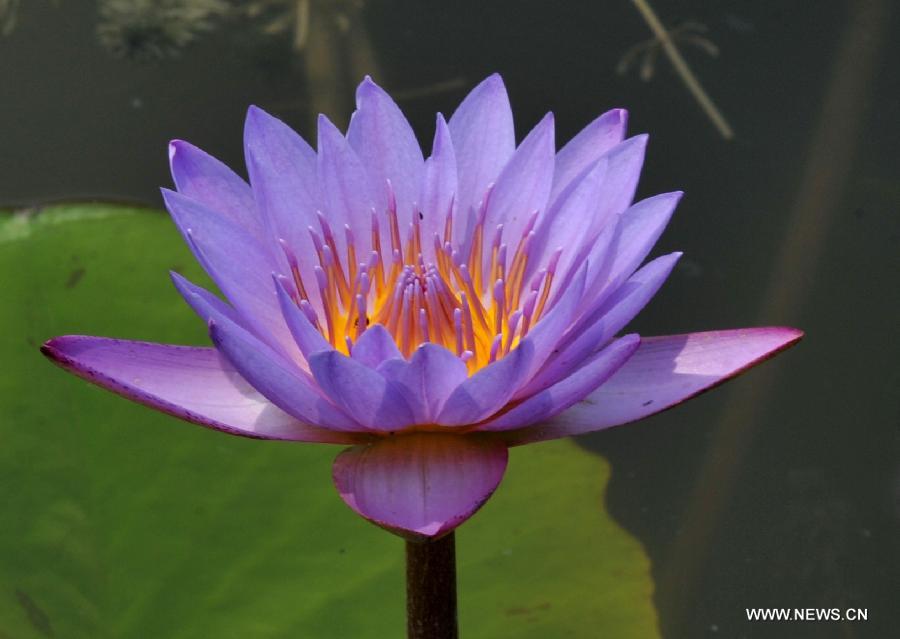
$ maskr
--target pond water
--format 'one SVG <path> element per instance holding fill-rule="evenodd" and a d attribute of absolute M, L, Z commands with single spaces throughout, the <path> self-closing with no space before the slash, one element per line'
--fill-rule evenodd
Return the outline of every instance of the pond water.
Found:
<path fill-rule="evenodd" d="M 22 208 L 63 200 L 102 199 L 162 206 L 157 187 L 170 185 L 165 148 L 169 138 L 185 138 L 242 171 L 241 127 L 247 104 L 258 104 L 312 138 L 314 115 L 322 110 L 344 124 L 352 107 L 353 86 L 368 73 L 397 97 L 421 139 L 430 139 L 435 111 L 449 113 L 467 90 L 490 72 L 500 71 L 509 89 L 520 137 L 548 110 L 554 110 L 561 142 L 602 111 L 620 106 L 630 110 L 630 131 L 652 134 L 638 197 L 679 188 L 687 194 L 655 253 L 683 250 L 686 255 L 662 291 L 632 326 L 647 335 L 752 325 L 794 325 L 807 331 L 801 345 L 717 392 L 635 425 L 585 437 L 579 442 L 613 464 L 607 499 L 611 515 L 643 544 L 651 560 L 661 635 L 666 638 L 727 637 L 886 637 L 896 632 L 900 471 L 898 439 L 898 240 L 900 236 L 900 110 L 898 7 L 890 0 L 653 2 L 693 72 L 734 133 L 725 139 L 657 45 L 638 46 L 653 35 L 633 2 L 404 2 L 400 0 L 266 1 L 183 0 L 166 18 L 151 2 L 116 0 L 96 3 L 0 1 L 0 142 L 0 205 Z M 745 607 L 867 608 L 869 621 L 856 623 L 750 623 Z"/>

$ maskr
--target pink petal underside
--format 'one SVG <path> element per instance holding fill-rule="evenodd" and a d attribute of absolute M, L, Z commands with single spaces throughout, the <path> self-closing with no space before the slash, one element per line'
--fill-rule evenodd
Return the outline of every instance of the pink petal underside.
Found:
<path fill-rule="evenodd" d="M 352 433 L 334 432 L 302 423 L 276 407 L 249 385 L 215 349 L 139 342 L 84 336 L 66 336 L 51 339 L 42 348 L 42 352 L 61 367 L 88 381 L 136 402 L 185 420 L 231 434 L 253 438 L 344 444 L 363 441 L 367 438 Z"/>
<path fill-rule="evenodd" d="M 511 446 L 587 433 L 634 421 L 665 410 L 732 378 L 794 344 L 803 337 L 802 331 L 785 327 L 766 327 L 697 333 L 660 337 L 644 338 L 638 350 L 611 378 L 583 401 L 554 418 L 533 426 L 506 433 L 504 440 Z"/>
<path fill-rule="evenodd" d="M 460 220 L 469 219 L 470 210 L 482 200 L 490 183 L 494 182 L 502 169 L 514 152 L 515 138 L 512 112 L 505 87 L 499 75 L 493 74 L 483 81 L 470 92 L 453 114 L 448 124 L 456 156 L 459 180 L 457 204 Z M 471 226 L 460 223 L 454 225 L 454 245 L 463 245 L 466 238 L 471 236 Z"/>
<path fill-rule="evenodd" d="M 173 140 L 169 146 L 170 168 L 177 190 L 184 195 L 201 203 L 205 206 L 222 214 L 238 225 L 246 229 L 257 241 L 261 241 L 266 237 L 264 221 L 258 213 L 252 192 L 248 184 L 226 165 L 193 145 L 181 140 Z"/>
<path fill-rule="evenodd" d="M 336 458 L 333 468 L 333 479 L 342 499 L 358 514 L 381 527 L 411 540 L 424 540 L 437 538 L 451 531 L 470 517 L 487 501 L 502 479 L 507 463 L 507 449 L 501 442 L 476 435 L 463 436 L 433 433 L 418 433 L 380 439 L 373 444 L 347 449 Z"/>
<path fill-rule="evenodd" d="M 415 203 L 419 195 L 424 163 L 421 149 L 413 131 L 399 107 L 384 90 L 367 77 L 359 86 L 356 93 L 357 109 L 352 116 L 347 133 L 347 140 L 358 156 L 367 172 L 375 200 L 376 209 L 380 214 L 387 210 L 389 199 L 388 180 L 396 199 L 400 228 L 405 230 L 413 219 Z"/>

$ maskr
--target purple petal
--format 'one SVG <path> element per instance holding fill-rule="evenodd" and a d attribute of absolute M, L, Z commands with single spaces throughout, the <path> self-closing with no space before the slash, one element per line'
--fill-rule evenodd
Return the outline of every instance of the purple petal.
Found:
<path fill-rule="evenodd" d="M 470 209 L 482 200 L 490 183 L 494 182 L 515 150 L 515 138 L 512 114 L 505 86 L 499 75 L 493 73 L 470 92 L 454 113 L 448 124 L 456 154 L 459 177 L 457 207 L 461 216 L 468 216 Z M 455 244 L 462 244 L 469 231 L 464 224 L 456 224 L 455 229 Z"/>
<path fill-rule="evenodd" d="M 338 455 L 333 466 L 333 479 L 342 499 L 358 514 L 379 526 L 411 540 L 435 539 L 449 532 L 472 516 L 488 499 L 502 480 L 508 458 L 507 449 L 502 443 L 475 435 L 463 436 L 434 433 L 417 433 L 383 438 L 373 444 L 350 448 Z"/>
<path fill-rule="evenodd" d="M 517 396 L 525 396 L 536 393 L 561 381 L 614 336 L 649 302 L 670 274 L 681 253 L 674 253 L 656 259 L 641 269 L 599 310 L 585 318 L 586 322 L 575 326 L 557 346 L 558 351 L 545 364 L 538 373 Z"/>
<path fill-rule="evenodd" d="M 525 138 L 501 172 L 491 193 L 484 223 L 485 231 L 491 235 L 498 224 L 504 224 L 503 240 L 511 247 L 508 260 L 512 261 L 512 255 L 522 236 L 522 232 L 533 213 L 544 212 L 552 183 L 555 147 L 554 136 L 554 119 L 552 113 L 548 113 Z"/>
<path fill-rule="evenodd" d="M 252 191 L 247 183 L 223 163 L 193 145 L 181 140 L 173 140 L 169 146 L 169 154 L 171 171 L 177 190 L 184 195 L 201 203 L 206 207 L 224 215 L 237 225 L 244 228 L 258 241 L 265 239 L 265 226 L 257 211 Z"/>
<path fill-rule="evenodd" d="M 477 430 L 502 431 L 525 427 L 556 415 L 582 400 L 606 381 L 628 360 L 637 349 L 640 343 L 640 338 L 636 333 L 619 339 L 591 357 L 582 367 L 558 383 L 543 390 L 520 403 L 510 410 L 480 426 Z"/>
<path fill-rule="evenodd" d="M 590 221 L 597 204 L 602 198 L 607 163 L 606 159 L 600 159 L 588 168 L 579 178 L 574 180 L 552 204 L 546 214 L 540 217 L 536 226 L 535 235 L 530 248 L 531 253 L 524 281 L 530 281 L 539 270 L 547 265 L 549 257 L 558 249 L 562 249 L 557 267 L 557 273 L 564 275 L 568 273 L 572 265 L 578 262 L 579 251 L 578 247 L 585 243 L 585 228 L 590 225 Z"/>
<path fill-rule="evenodd" d="M 403 390 L 415 415 L 416 424 L 427 424 L 435 422 L 447 399 L 456 388 L 468 378 L 466 365 L 459 358 L 444 347 L 431 343 L 425 343 L 414 352 L 409 362 L 402 360 L 385 361 L 378 369 L 388 380 L 396 382 Z"/>
<path fill-rule="evenodd" d="M 332 401 L 359 422 L 371 430 L 388 432 L 398 430 L 411 425 L 415 422 L 413 414 L 400 388 L 396 384 L 390 383 L 378 372 L 336 351 L 328 351 L 312 355 L 309 363 L 316 381 L 320 387 Z"/>
<path fill-rule="evenodd" d="M 386 92 L 367 77 L 359 86 L 356 93 L 357 109 L 352 116 L 347 134 L 347 140 L 358 156 L 368 174 L 375 199 L 376 210 L 380 212 L 387 210 L 389 198 L 387 181 L 390 181 L 396 200 L 400 228 L 405 230 L 413 219 L 415 202 L 419 194 L 423 170 L 423 155 L 415 135 L 403 113 Z"/>
<path fill-rule="evenodd" d="M 503 358 L 482 368 L 453 390 L 434 423 L 446 426 L 467 426 L 484 420 L 502 408 L 510 399 L 521 383 L 525 382 L 534 353 L 534 344 L 527 339 Z"/>
<path fill-rule="evenodd" d="M 626 210 L 632 202 L 639 178 L 647 141 L 647 135 L 641 135 L 626 140 L 601 157 L 606 163 L 601 190 L 602 196 L 598 198 L 582 218 L 579 224 L 582 240 L 571 247 L 566 247 L 566 251 L 576 255 L 574 259 L 565 259 L 565 264 L 580 264 L 585 258 L 592 262 L 592 272 L 588 276 L 588 288 L 592 288 L 598 270 L 607 267 L 607 261 L 598 258 L 595 248 L 602 233 L 609 231 L 609 226 L 620 214 L 624 217 Z M 561 280 L 571 276 L 571 265 L 568 272 L 564 270 L 559 271 Z M 560 198 L 565 197 L 568 191 L 575 188 L 575 183 L 560 194 Z M 588 168 L 582 175 L 587 175 Z"/>
<path fill-rule="evenodd" d="M 442 115 L 438 114 L 437 119 L 432 154 L 425 162 L 420 202 L 422 215 L 421 224 L 423 243 L 423 252 L 428 259 L 433 259 L 434 254 L 432 239 L 437 232 L 443 238 L 444 225 L 447 215 L 454 203 L 457 191 L 457 169 L 456 158 L 448 127 Z"/>
<path fill-rule="evenodd" d="M 625 273 L 630 275 L 645 258 L 664 230 L 683 195 L 681 191 L 657 195 L 643 200 L 630 207 L 622 216 L 622 235 L 619 249 L 616 253 L 616 259 L 612 274 Z"/>
<path fill-rule="evenodd" d="M 331 443 L 351 443 L 360 441 L 360 435 L 330 431 L 300 422 L 276 407 L 246 382 L 215 349 L 159 344 L 80 336 L 65 336 L 51 339 L 41 348 L 44 354 L 63 368 L 90 382 L 134 401 L 182 419 L 228 433 L 245 437 Z"/>
<path fill-rule="evenodd" d="M 403 359 L 403 356 L 399 350 L 394 339 L 385 327 L 380 324 L 373 324 L 367 328 L 357 341 L 353 344 L 351 355 L 353 359 L 371 368 L 376 368 L 384 361 L 390 359 Z"/>
<path fill-rule="evenodd" d="M 633 201 L 644 159 L 648 137 L 647 135 L 640 135 L 628 139 L 611 149 L 603 156 L 607 161 L 607 168 L 604 181 L 604 194 L 591 216 L 589 225 L 586 230 L 586 236 L 591 237 L 599 233 L 605 223 L 624 211 Z"/>
<path fill-rule="evenodd" d="M 355 232 L 357 255 L 366 256 L 371 248 L 370 234 L 372 213 L 376 203 L 366 170 L 357 154 L 337 128 L 325 116 L 320 115 L 318 123 L 318 176 L 324 198 L 322 211 L 332 230 L 342 259 L 346 248 L 344 225 L 349 225 Z M 387 224 L 382 224 L 382 243 L 387 240 L 386 230 Z"/>
<path fill-rule="evenodd" d="M 558 270 L 560 281 L 565 282 L 571 278 L 573 269 L 586 260 L 591 261 L 591 270 L 588 274 L 587 290 L 596 291 L 600 275 L 606 275 L 611 265 L 606 258 L 607 248 L 604 240 L 612 238 L 610 226 L 616 219 L 627 214 L 626 210 L 634 198 L 647 144 L 647 135 L 638 135 L 621 143 L 602 156 L 606 164 L 601 191 L 603 197 L 598 197 L 586 216 L 582 215 L 578 223 L 582 239 L 571 247 L 566 246 L 566 253 L 571 254 L 560 260 L 562 268 Z M 577 180 L 559 194 L 559 201 L 571 194 L 578 186 Z M 587 177 L 587 168 L 583 174 Z M 556 247 L 549 247 L 552 252 Z M 555 201 L 551 207 L 557 206 Z"/>
<path fill-rule="evenodd" d="M 803 337 L 802 331 L 785 327 L 766 327 L 644 338 L 635 354 L 605 383 L 584 401 L 546 422 L 508 433 L 507 443 L 516 445 L 586 433 L 634 421 L 667 409 L 722 383 L 793 345 Z"/>
<path fill-rule="evenodd" d="M 585 127 L 560 150 L 556 157 L 551 202 L 578 176 L 604 154 L 623 141 L 626 129 L 628 116 L 624 109 L 614 109 L 603 114 Z"/>
<path fill-rule="evenodd" d="M 276 242 L 281 239 L 299 259 L 300 272 L 311 296 L 310 301 L 317 310 L 321 308 L 317 287 L 308 285 L 315 282 L 313 267 L 316 262 L 304 257 L 315 256 L 315 249 L 307 230 L 309 226 L 318 227 L 316 212 L 322 204 L 316 173 L 316 153 L 302 138 L 286 124 L 257 107 L 250 107 L 246 117 L 244 135 L 245 156 L 255 199 L 268 227 L 268 247 L 279 267 L 277 271 L 286 273 L 288 268 L 283 254 Z"/>
<path fill-rule="evenodd" d="M 585 277 L 587 270 L 588 264 L 584 264 L 575 277 L 571 285 L 564 290 L 560 298 L 550 309 L 534 326 L 520 345 L 529 344 L 532 350 L 532 356 L 524 371 L 522 376 L 518 378 L 519 386 L 515 390 L 515 397 L 521 400 L 523 386 L 540 370 L 551 355 L 567 330 L 576 317 L 576 312 L 584 291 Z"/>
<path fill-rule="evenodd" d="M 164 200 L 174 220 L 205 270 L 244 320 L 241 325 L 253 326 L 253 333 L 265 337 L 266 342 L 288 354 L 296 354 L 296 347 L 282 319 L 270 274 L 278 268 L 270 256 L 243 230 L 228 220 L 180 194 L 163 189 Z"/>
<path fill-rule="evenodd" d="M 673 192 L 658 195 L 645 199 L 631 206 L 620 218 L 618 234 L 613 245 L 612 260 L 597 268 L 592 268 L 588 274 L 587 288 L 595 295 L 596 303 L 589 307 L 592 311 L 596 310 L 597 303 L 602 302 L 605 296 L 598 293 L 609 293 L 615 290 L 628 278 L 632 275 L 651 250 L 669 222 L 674 211 L 682 196 L 682 192 Z M 593 250 L 588 257 L 593 267 L 604 261 Z M 607 249 L 599 247 L 605 253 Z"/>
<path fill-rule="evenodd" d="M 275 278 L 277 294 L 281 310 L 286 323 L 294 339 L 307 362 L 313 353 L 329 350 L 332 350 L 332 346 L 313 325 L 305 314 L 301 311 L 290 297 L 281 279 Z"/>
<path fill-rule="evenodd" d="M 271 402 L 286 412 L 305 422 L 329 429 L 347 431 L 365 431 L 363 427 L 333 405 L 320 394 L 303 371 L 258 340 L 245 330 L 223 318 L 210 323 L 210 336 L 216 346 L 242 376 L 257 390 Z"/>
<path fill-rule="evenodd" d="M 192 283 L 177 272 L 171 271 L 170 276 L 176 288 L 185 300 L 207 325 L 214 316 L 223 315 L 233 322 L 252 332 L 252 327 L 248 325 L 236 310 L 208 291 Z"/>

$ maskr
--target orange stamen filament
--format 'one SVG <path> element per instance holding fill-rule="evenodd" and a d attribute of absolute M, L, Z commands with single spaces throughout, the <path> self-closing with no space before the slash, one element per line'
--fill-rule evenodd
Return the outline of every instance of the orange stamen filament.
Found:
<path fill-rule="evenodd" d="M 432 342 L 444 346 L 466 363 L 470 374 L 511 352 L 543 314 L 551 292 L 559 251 L 552 256 L 546 269 L 541 270 L 527 286 L 525 281 L 537 214 L 533 213 L 519 237 L 504 239 L 504 225 L 497 225 L 486 247 L 484 227 L 490 189 L 478 208 L 478 221 L 473 231 L 471 246 L 466 256 L 453 243 L 453 206 L 445 215 L 442 232 L 425 239 L 433 250 L 433 257 L 423 256 L 422 225 L 416 211 L 402 241 L 396 201 L 389 184 L 386 227 L 390 248 L 384 247 L 379 216 L 373 210 L 371 221 L 371 251 L 359 258 L 360 244 L 350 227 L 344 226 L 345 245 L 341 253 L 326 216 L 318 213 L 319 229 L 308 228 L 319 263 L 312 268 L 321 301 L 321 310 L 313 310 L 298 261 L 284 241 L 280 241 L 291 272 L 284 285 L 294 284 L 291 298 L 333 347 L 348 355 L 371 323 L 382 324 L 394 338 L 402 354 L 408 359 L 422 343 Z M 508 259 L 508 245 L 517 248 Z"/>

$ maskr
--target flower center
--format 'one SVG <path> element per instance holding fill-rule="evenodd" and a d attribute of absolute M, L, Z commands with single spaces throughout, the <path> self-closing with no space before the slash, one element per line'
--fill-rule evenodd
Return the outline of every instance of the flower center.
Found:
<path fill-rule="evenodd" d="M 320 263 L 313 268 L 323 309 L 319 314 L 312 307 L 296 258 L 282 241 L 290 265 L 296 290 L 293 299 L 332 346 L 348 355 L 369 325 L 378 322 L 388 330 L 407 359 L 423 343 L 430 342 L 444 346 L 466 362 L 470 373 L 504 356 L 520 342 L 543 313 L 549 297 L 560 252 L 554 253 L 547 266 L 526 280 L 537 212 L 530 217 L 512 254 L 503 239 L 503 225 L 497 226 L 488 245 L 484 221 L 490 189 L 479 209 L 469 249 L 453 244 L 453 214 L 446 213 L 443 233 L 433 233 L 433 258 L 426 262 L 423 253 L 423 236 L 418 214 L 402 239 L 395 201 L 391 196 L 387 213 L 391 248 L 383 247 L 378 219 L 373 210 L 371 230 L 371 254 L 360 263 L 353 231 L 345 225 L 346 248 L 342 259 L 330 225 L 321 213 L 317 214 L 322 233 L 309 229 Z"/>

